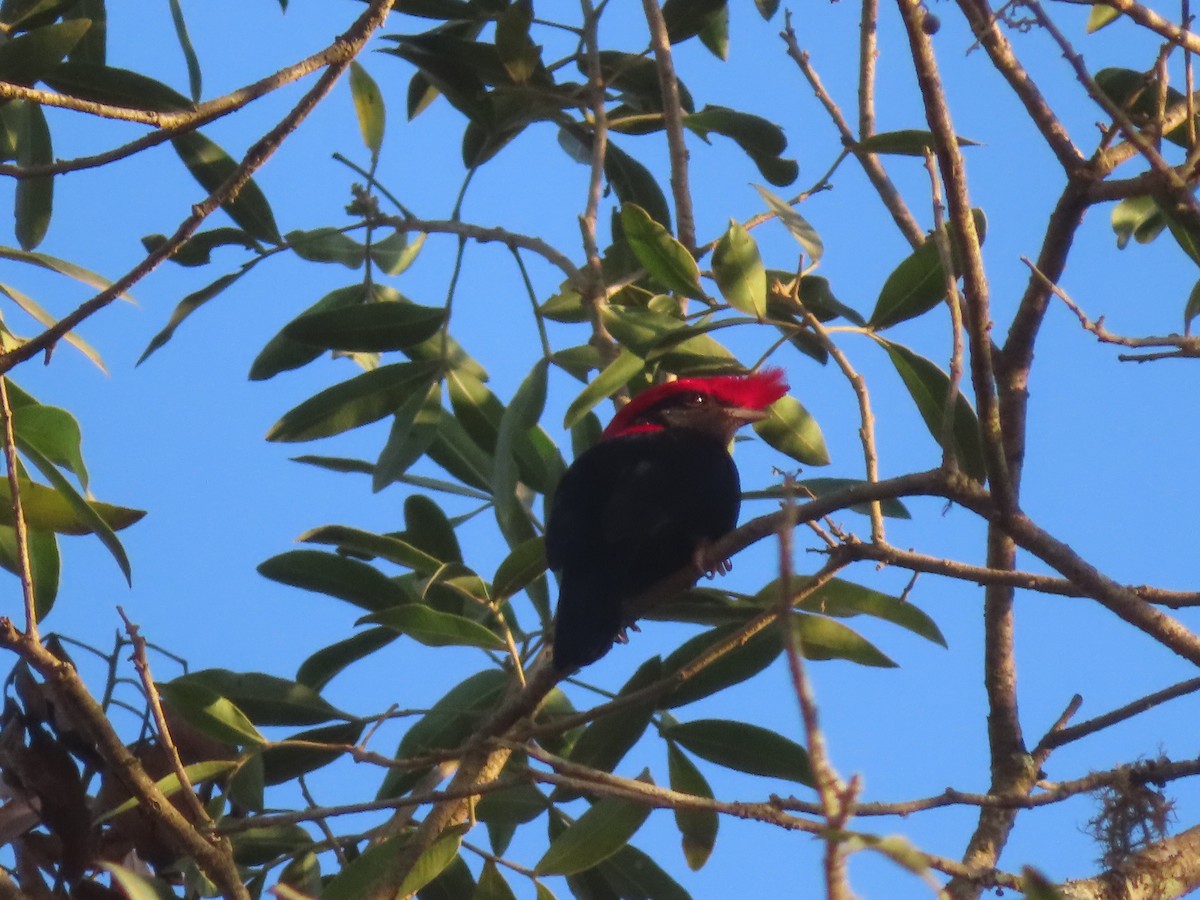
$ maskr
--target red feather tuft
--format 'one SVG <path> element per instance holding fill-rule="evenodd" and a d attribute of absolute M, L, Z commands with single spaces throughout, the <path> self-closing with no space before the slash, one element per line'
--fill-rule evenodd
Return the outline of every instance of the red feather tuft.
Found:
<path fill-rule="evenodd" d="M 725 406 L 755 409 L 763 409 L 784 396 L 789 389 L 784 371 L 780 368 L 770 368 L 746 375 L 720 376 L 681 379 L 652 387 L 639 394 L 617 412 L 604 431 L 605 437 L 645 430 L 657 430 L 658 426 L 635 424 L 640 415 L 666 398 L 686 391 L 698 391 L 711 395 Z"/>

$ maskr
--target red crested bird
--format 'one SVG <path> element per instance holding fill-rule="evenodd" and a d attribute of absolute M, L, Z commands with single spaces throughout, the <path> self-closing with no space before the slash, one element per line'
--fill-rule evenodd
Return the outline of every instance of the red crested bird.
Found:
<path fill-rule="evenodd" d="M 598 443 L 576 458 L 559 483 L 548 518 L 545 536 L 548 564 L 558 575 L 560 585 L 552 654 L 557 670 L 567 672 L 596 661 L 624 636 L 626 604 L 670 574 L 693 562 L 698 576 L 707 571 L 728 572 L 728 562 L 708 559 L 709 546 L 735 527 L 740 506 L 740 480 L 728 449 L 739 427 L 766 417 L 766 408 L 789 390 L 781 369 L 769 369 L 752 375 L 681 379 L 646 389 L 616 413 Z"/>

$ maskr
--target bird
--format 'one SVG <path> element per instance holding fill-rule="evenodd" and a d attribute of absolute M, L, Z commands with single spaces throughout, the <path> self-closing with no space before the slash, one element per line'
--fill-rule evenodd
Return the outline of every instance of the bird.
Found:
<path fill-rule="evenodd" d="M 740 479 L 728 450 L 739 427 L 767 417 L 767 408 L 789 391 L 782 369 L 771 368 L 751 374 L 684 378 L 647 388 L 618 410 L 596 444 L 581 453 L 562 476 L 551 502 L 544 535 L 548 567 L 558 575 L 559 592 L 553 637 L 553 661 L 558 672 L 570 672 L 600 659 L 617 642 L 624 642 L 629 603 L 664 578 L 692 562 L 697 575 L 728 572 L 729 561 L 710 559 L 711 545 L 735 527 L 740 507 Z"/>

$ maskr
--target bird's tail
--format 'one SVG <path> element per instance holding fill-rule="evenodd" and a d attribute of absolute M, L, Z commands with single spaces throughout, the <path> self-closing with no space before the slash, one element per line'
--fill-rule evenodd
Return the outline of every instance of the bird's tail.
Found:
<path fill-rule="evenodd" d="M 619 588 L 608 579 L 592 573 L 580 574 L 570 578 L 565 572 L 560 580 L 560 588 L 554 632 L 553 657 L 556 668 L 564 673 L 596 661 L 607 653 L 622 630 L 623 610 Z"/>

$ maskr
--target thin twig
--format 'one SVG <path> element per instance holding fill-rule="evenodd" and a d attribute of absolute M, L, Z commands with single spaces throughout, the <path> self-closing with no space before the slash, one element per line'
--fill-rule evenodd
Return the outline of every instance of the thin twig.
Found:
<path fill-rule="evenodd" d="M 696 244 L 695 227 L 688 172 L 688 153 L 684 138 L 679 87 L 674 68 L 670 41 L 665 21 L 657 0 L 642 0 L 650 33 L 651 47 L 654 53 L 663 107 L 663 121 L 668 143 L 670 162 L 670 182 L 676 209 L 676 230 L 679 241 L 690 251 L 694 252 Z"/>
<path fill-rule="evenodd" d="M 5 459 L 19 575 L 22 587 L 25 621 L 25 633 L 32 642 L 39 642 L 35 589 L 29 549 L 28 529 L 22 502 L 20 483 L 20 464 L 18 459 L 12 409 L 8 389 L 8 379 L 0 374 L 0 418 L 3 428 L 4 455 Z"/>
<path fill-rule="evenodd" d="M 0 375 L 55 344 L 68 332 L 73 330 L 83 321 L 110 304 L 174 253 L 220 205 L 234 198 L 257 171 L 328 93 L 390 11 L 392 0 L 372 0 L 371 4 L 346 33 L 331 44 L 329 64 L 317 82 L 279 124 L 251 147 L 233 174 L 203 201 L 193 206 L 191 214 L 168 240 L 156 248 L 124 276 L 62 318 L 52 327 L 0 356 Z"/>
<path fill-rule="evenodd" d="M 164 751 L 178 780 L 183 801 L 187 805 L 189 814 L 202 828 L 208 829 L 213 826 L 213 821 L 196 794 L 171 733 L 156 685 L 152 675 L 146 650 L 146 640 L 141 636 L 139 627 L 130 620 L 121 606 L 117 606 L 117 611 L 123 621 L 133 649 L 133 663 L 140 677 L 147 703 L 157 731 L 158 742 Z"/>

